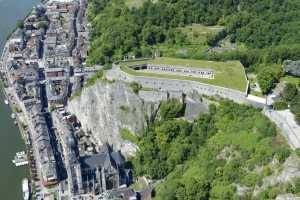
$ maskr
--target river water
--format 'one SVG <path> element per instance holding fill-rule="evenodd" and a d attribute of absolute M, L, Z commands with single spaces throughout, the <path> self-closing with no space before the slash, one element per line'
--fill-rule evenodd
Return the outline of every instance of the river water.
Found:
<path fill-rule="evenodd" d="M 0 200 L 22 200 L 22 178 L 28 177 L 28 169 L 25 167 L 16 168 L 13 164 L 11 160 L 12 160 L 16 152 L 24 150 L 25 147 L 18 129 L 14 124 L 11 118 L 11 112 L 8 106 L 4 104 L 4 98 L 3 94 L 0 94 L 0 162 L 1 163 L 0 170 Z M 0 0 L 0 52 L 2 52 L 2 49 L 8 35 L 13 30 L 18 19 L 23 19 L 33 6 L 39 2 L 38 0 Z"/>

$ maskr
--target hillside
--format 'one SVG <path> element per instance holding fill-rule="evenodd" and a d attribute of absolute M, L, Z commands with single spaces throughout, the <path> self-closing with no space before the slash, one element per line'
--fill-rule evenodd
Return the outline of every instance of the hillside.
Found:
<path fill-rule="evenodd" d="M 293 193 L 299 193 L 299 187 L 291 183 L 299 184 L 299 158 L 295 155 L 291 156 L 291 151 L 282 137 L 278 134 L 274 125 L 265 117 L 261 114 L 260 110 L 226 101 L 219 102 L 217 106 L 211 105 L 209 114 L 201 114 L 198 119 L 191 123 L 179 119 L 182 106 L 178 106 L 179 102 L 169 101 L 163 103 L 160 109 L 161 119 L 153 121 L 138 143 L 140 150 L 133 160 L 136 175 L 145 175 L 151 179 L 164 179 L 162 183 L 154 184 L 157 190 L 156 199 L 166 200 L 181 199 L 188 200 L 201 199 L 275 199 L 278 194 Z"/>

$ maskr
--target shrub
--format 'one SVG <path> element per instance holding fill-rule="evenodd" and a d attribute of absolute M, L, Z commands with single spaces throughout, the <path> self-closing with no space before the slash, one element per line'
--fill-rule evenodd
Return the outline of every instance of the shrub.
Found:
<path fill-rule="evenodd" d="M 280 163 L 282 163 L 289 157 L 291 153 L 290 149 L 289 149 L 285 147 L 283 148 L 279 148 L 281 149 L 277 150 L 276 155 Z"/>
<path fill-rule="evenodd" d="M 128 106 L 122 105 L 119 107 L 122 111 L 127 112 L 129 112 L 130 108 Z"/>
<path fill-rule="evenodd" d="M 167 101 L 163 101 L 160 106 L 160 114 L 161 118 L 165 120 L 168 119 L 174 118 L 182 116 L 182 115 L 184 112 L 185 107 L 179 100 L 175 99 L 171 99 Z"/>
<path fill-rule="evenodd" d="M 137 144 L 139 140 L 139 139 L 134 133 L 130 132 L 127 128 L 123 128 L 121 131 L 121 135 L 122 139 L 127 140 L 133 143 Z"/>
<path fill-rule="evenodd" d="M 16 24 L 17 28 L 22 29 L 24 28 L 24 22 L 22 20 L 18 20 Z"/>
<path fill-rule="evenodd" d="M 132 89 L 134 93 L 138 94 L 140 90 L 141 88 L 142 90 L 142 86 L 138 83 L 136 82 L 132 82 L 131 81 L 130 86 Z"/>
<path fill-rule="evenodd" d="M 287 103 L 282 101 L 277 101 L 279 102 L 274 102 L 273 104 L 273 108 L 276 110 L 284 110 L 288 108 L 288 107 Z"/>
<path fill-rule="evenodd" d="M 112 69 L 112 64 L 108 63 L 106 63 L 103 68 L 103 70 L 108 70 Z"/>
<path fill-rule="evenodd" d="M 296 85 L 291 83 L 287 83 L 284 88 L 283 93 L 281 94 L 283 98 L 286 102 L 290 102 L 294 99 L 298 92 L 297 87 Z"/>
<path fill-rule="evenodd" d="M 103 70 L 100 70 L 96 72 L 91 78 L 86 81 L 86 85 L 84 86 L 89 87 L 93 85 L 97 82 L 97 80 L 101 79 L 103 76 Z"/>

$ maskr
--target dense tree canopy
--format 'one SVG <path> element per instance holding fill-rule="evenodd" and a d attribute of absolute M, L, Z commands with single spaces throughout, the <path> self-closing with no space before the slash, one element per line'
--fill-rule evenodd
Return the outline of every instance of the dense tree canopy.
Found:
<path fill-rule="evenodd" d="M 241 197 L 237 197 L 235 184 L 243 185 L 253 189 L 263 178 L 271 173 L 267 165 L 275 157 L 282 163 L 290 154 L 290 150 L 283 143 L 279 144 L 274 148 L 273 144 L 276 140 L 276 129 L 274 125 L 256 109 L 246 106 L 237 104 L 227 101 L 222 101 L 218 107 L 212 105 L 208 114 L 200 114 L 198 119 L 191 123 L 172 117 L 164 119 L 157 119 L 150 123 L 149 127 L 141 138 L 138 144 L 140 149 L 133 161 L 136 175 L 145 175 L 153 179 L 164 179 L 164 182 L 157 187 L 157 200 L 191 200 L 198 199 L 202 200 L 215 199 L 223 200 L 226 199 L 252 199 L 246 195 Z M 261 165 L 264 169 L 263 173 L 256 173 L 254 168 Z M 262 193 L 268 198 L 270 193 Z M 172 102 L 165 102 L 165 104 L 170 103 L 172 106 Z"/>
<path fill-rule="evenodd" d="M 151 55 L 151 46 L 161 43 L 166 43 L 170 45 L 185 43 L 185 35 L 177 28 L 194 23 L 200 23 L 206 25 L 214 25 L 218 24 L 226 26 L 225 30 L 207 40 L 212 45 L 224 37 L 229 36 L 232 41 L 238 41 L 244 43 L 249 49 L 264 49 L 261 53 L 260 60 L 254 59 L 247 59 L 252 62 L 264 60 L 274 62 L 281 62 L 286 59 L 292 59 L 300 56 L 296 52 L 300 53 L 300 40 L 299 36 L 300 26 L 300 2 L 292 0 L 271 1 L 267 0 L 216 0 L 212 1 L 208 0 L 169 0 L 147 1 L 140 7 L 127 8 L 123 0 L 91 0 L 89 4 L 88 16 L 92 26 L 92 46 L 90 50 L 89 64 L 103 63 L 122 58 L 127 53 L 137 56 L 147 56 Z M 240 52 L 236 52 L 239 59 L 245 61 Z M 251 53 L 246 52 L 247 57 L 252 58 Z M 224 59 L 224 55 L 220 56 Z"/>

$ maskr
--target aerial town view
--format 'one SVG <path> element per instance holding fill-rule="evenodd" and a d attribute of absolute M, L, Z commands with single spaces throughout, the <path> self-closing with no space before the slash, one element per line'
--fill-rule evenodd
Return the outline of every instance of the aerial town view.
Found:
<path fill-rule="evenodd" d="M 218 200 L 296 200 L 300 198 L 300 2 L 295 0 L 255 0 L 217 1 L 194 0 L 75 0 L 0 0 L 0 52 L 1 100 L 0 109 L 0 154 L 3 159 L 3 167 L 0 173 L 0 199 L 9 200 Z"/>

